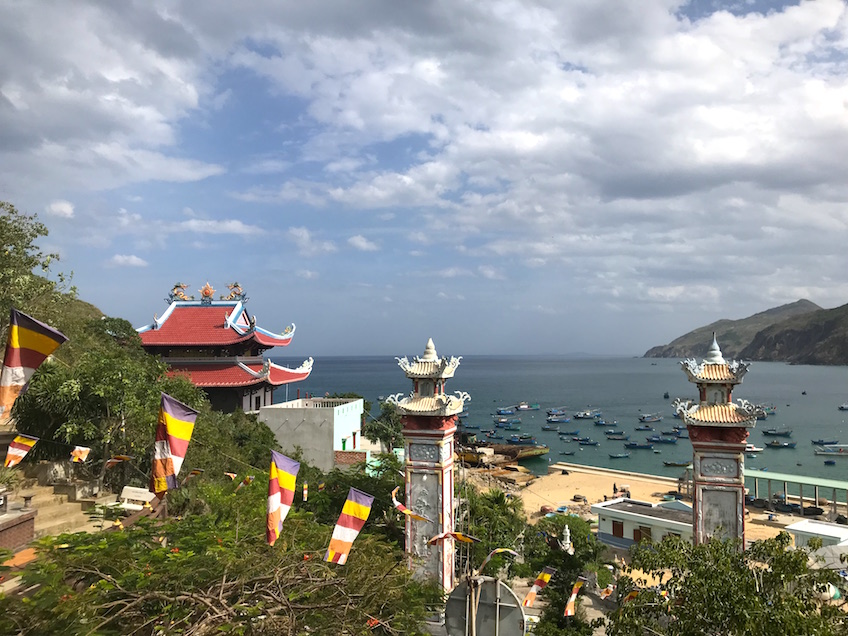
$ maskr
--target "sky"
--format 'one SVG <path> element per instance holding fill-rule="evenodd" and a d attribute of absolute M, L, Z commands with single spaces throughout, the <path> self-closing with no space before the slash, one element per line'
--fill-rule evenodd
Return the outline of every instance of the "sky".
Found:
<path fill-rule="evenodd" d="M 241 283 L 259 325 L 274 332 L 296 323 L 298 333 L 284 355 L 417 355 L 432 336 L 440 355 L 565 354 L 636 355 L 722 317 L 736 319 L 805 297 L 827 309 L 848 303 L 848 12 L 844 1 L 574 0 L 444 0 L 188 1 L 3 0 L 0 4 L 0 198 L 39 218 L 51 231 L 40 246 L 61 256 L 54 270 L 72 273 L 81 298 L 140 327 L 165 311 L 168 291 L 179 281 L 193 294 L 208 281 L 221 294 L 231 282 Z"/>

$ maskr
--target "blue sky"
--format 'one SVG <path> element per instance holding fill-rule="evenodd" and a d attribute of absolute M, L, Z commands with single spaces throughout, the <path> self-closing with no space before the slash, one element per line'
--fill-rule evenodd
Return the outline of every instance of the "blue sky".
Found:
<path fill-rule="evenodd" d="M 0 198 L 40 217 L 51 229 L 42 246 L 62 255 L 58 268 L 72 273 L 81 298 L 140 327 L 165 310 L 164 296 L 178 280 L 197 290 L 207 281 L 221 291 L 233 280 L 244 286 L 260 325 L 278 331 L 294 321 L 299 331 L 287 355 L 412 355 L 432 336 L 440 352 L 456 355 L 542 353 L 638 354 L 718 318 L 738 318 L 804 297 L 829 308 L 848 302 L 848 207 L 848 13 L 844 2 L 831 0 L 797 3 L 640 0 L 394 2 L 390 0 L 295 2 L 256 0 L 245 2 L 12 2 L 0 5 Z"/>

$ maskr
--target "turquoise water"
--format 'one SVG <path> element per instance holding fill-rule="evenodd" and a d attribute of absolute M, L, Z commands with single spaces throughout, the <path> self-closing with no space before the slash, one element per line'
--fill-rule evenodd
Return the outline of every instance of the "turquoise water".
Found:
<path fill-rule="evenodd" d="M 545 473 L 549 464 L 561 460 L 581 464 L 676 477 L 682 469 L 664 466 L 662 461 L 685 461 L 691 458 L 692 449 L 688 439 L 680 439 L 676 445 L 654 445 L 661 453 L 634 449 L 629 459 L 610 459 L 609 453 L 624 452 L 623 442 L 607 441 L 604 431 L 613 426 L 595 427 L 591 420 L 575 420 L 560 427 L 574 427 L 601 443 L 596 447 L 580 447 L 576 442 L 562 443 L 556 433 L 542 431 L 546 408 L 566 406 L 570 415 L 589 406 L 600 409 L 606 422 L 617 421 L 616 429 L 631 435 L 631 441 L 643 441 L 649 433 L 635 431 L 640 413 L 659 412 L 665 418 L 655 426 L 657 435 L 680 421 L 672 417 L 671 402 L 677 397 L 696 399 L 696 387 L 688 382 L 677 360 L 665 359 L 468 356 L 463 358 L 454 378 L 448 382 L 447 391 L 467 391 L 470 395 L 468 423 L 491 429 L 495 408 L 523 401 L 540 404 L 542 410 L 521 413 L 521 433 L 530 433 L 552 449 L 548 455 L 523 462 L 531 471 Z M 773 403 L 778 412 L 752 429 L 749 440 L 761 447 L 772 438 L 762 435 L 763 427 L 792 427 L 797 449 L 766 449 L 753 459 L 746 459 L 746 466 L 770 471 L 848 480 L 848 459 L 837 459 L 836 466 L 824 466 L 824 457 L 814 455 L 811 440 L 821 438 L 836 439 L 848 445 L 848 412 L 839 411 L 837 407 L 848 400 L 848 367 L 818 366 L 795 366 L 778 363 L 754 363 L 733 396 L 759 403 Z M 288 388 L 289 400 L 298 392 L 315 395 L 354 392 L 373 402 L 374 414 L 378 414 L 377 397 L 410 392 L 412 385 L 391 357 L 329 357 L 316 359 L 310 379 Z M 303 360 L 274 357 L 275 363 L 297 365 Z M 276 402 L 286 399 L 286 388 L 276 389 Z M 560 451 L 576 451 L 573 456 L 560 456 Z M 667 391 L 671 399 L 662 398 Z"/>

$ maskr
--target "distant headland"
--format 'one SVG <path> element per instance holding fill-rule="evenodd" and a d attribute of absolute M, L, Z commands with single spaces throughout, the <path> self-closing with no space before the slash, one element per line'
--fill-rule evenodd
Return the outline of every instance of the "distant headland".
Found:
<path fill-rule="evenodd" d="M 726 358 L 765 361 L 777 361 L 795 364 L 842 365 L 848 364 L 848 305 L 826 310 L 808 300 L 802 299 L 795 302 L 770 309 L 739 320 L 723 319 L 691 331 L 667 344 L 653 347 L 643 355 L 649 358 L 702 358 L 711 344 L 714 331 Z"/>

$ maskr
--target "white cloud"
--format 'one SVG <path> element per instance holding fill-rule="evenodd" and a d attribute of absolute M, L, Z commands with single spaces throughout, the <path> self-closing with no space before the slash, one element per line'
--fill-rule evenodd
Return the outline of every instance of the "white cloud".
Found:
<path fill-rule="evenodd" d="M 361 235 L 354 235 L 347 240 L 348 244 L 359 251 L 364 251 L 368 252 L 372 251 L 376 251 L 380 248 L 374 242 L 370 241 Z"/>
<path fill-rule="evenodd" d="M 148 267 L 148 262 L 135 255 L 126 255 L 116 254 L 108 261 L 109 265 L 117 267 Z"/>
<path fill-rule="evenodd" d="M 51 216 L 69 219 L 74 217 L 74 205 L 68 200 L 53 200 L 46 208 L 46 213 Z"/>
<path fill-rule="evenodd" d="M 226 234 L 246 236 L 251 236 L 264 233 L 265 230 L 257 226 L 248 224 L 236 219 L 223 219 L 219 220 L 207 219 L 193 218 L 173 225 L 170 229 L 171 232 L 179 232 L 213 234 Z"/>
<path fill-rule="evenodd" d="M 295 244 L 300 254 L 306 256 L 313 256 L 335 252 L 337 248 L 331 241 L 320 241 L 314 239 L 311 232 L 306 227 L 290 227 L 287 233 L 288 238 Z"/>
<path fill-rule="evenodd" d="M 311 270 L 301 269 L 296 272 L 297 276 L 306 280 L 313 280 L 318 278 L 318 273 Z"/>

